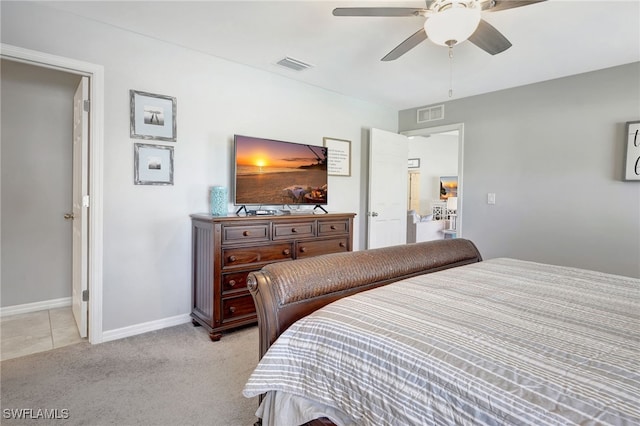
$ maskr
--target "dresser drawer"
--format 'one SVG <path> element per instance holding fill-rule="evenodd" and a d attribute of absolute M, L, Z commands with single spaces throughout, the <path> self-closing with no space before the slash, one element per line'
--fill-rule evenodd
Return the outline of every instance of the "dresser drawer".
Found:
<path fill-rule="evenodd" d="M 265 224 L 246 225 L 226 226 L 222 226 L 222 243 L 225 244 L 231 243 L 250 242 L 269 241 L 269 224 L 265 223 Z"/>
<path fill-rule="evenodd" d="M 242 296 L 226 298 L 222 299 L 222 312 L 223 316 L 222 323 L 248 318 L 246 317 L 256 316 L 255 305 L 252 297 L 249 293 Z"/>
<path fill-rule="evenodd" d="M 277 244 L 238 248 L 228 248 L 222 250 L 223 254 L 222 262 L 223 268 L 228 267 L 247 265 L 258 264 L 283 260 L 288 260 L 293 258 L 292 243 L 281 243 Z"/>
<path fill-rule="evenodd" d="M 254 216 L 231 215 L 220 217 L 204 214 L 192 214 L 192 300 L 191 313 L 192 321 L 206 329 L 212 341 L 218 341 L 226 331 L 257 322 L 255 304 L 247 286 L 247 280 L 250 272 L 259 270 L 267 264 L 331 253 L 348 251 L 352 248 L 353 214 L 327 214 L 323 215 L 307 214 L 302 215 Z"/>
<path fill-rule="evenodd" d="M 349 250 L 348 242 L 348 238 L 337 238 L 335 239 L 321 240 L 302 242 L 298 242 L 296 249 L 297 249 L 296 253 L 297 258 L 310 257 L 325 254 L 341 252 L 345 252 Z"/>
<path fill-rule="evenodd" d="M 242 271 L 244 272 L 228 273 L 222 275 L 222 292 L 225 293 L 238 291 L 247 289 L 247 278 L 248 274 L 253 271 Z"/>
<path fill-rule="evenodd" d="M 289 239 L 293 237 L 311 237 L 315 236 L 315 222 L 311 221 L 312 222 L 297 222 L 281 224 L 274 224 L 273 229 L 273 236 L 274 240 L 279 239 Z"/>
<path fill-rule="evenodd" d="M 323 236 L 341 234 L 348 234 L 350 230 L 349 229 L 349 220 L 337 220 L 335 221 L 319 221 L 318 226 L 318 236 Z"/>

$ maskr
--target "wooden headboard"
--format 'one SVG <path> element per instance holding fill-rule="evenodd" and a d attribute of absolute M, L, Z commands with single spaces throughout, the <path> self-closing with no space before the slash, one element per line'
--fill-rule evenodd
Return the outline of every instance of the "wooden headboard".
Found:
<path fill-rule="evenodd" d="M 331 254 L 297 260 L 266 265 L 261 271 L 248 274 L 248 286 L 254 300 L 258 318 L 260 338 L 260 359 L 281 333 L 297 320 L 334 301 L 347 296 L 414 276 L 451 268 L 482 261 L 482 257 L 475 245 L 471 241 L 463 239 L 448 239 L 359 251 Z"/>

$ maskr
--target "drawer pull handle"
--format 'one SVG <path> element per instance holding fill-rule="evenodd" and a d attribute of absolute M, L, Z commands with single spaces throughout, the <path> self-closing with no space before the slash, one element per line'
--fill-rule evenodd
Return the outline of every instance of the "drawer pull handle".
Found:
<path fill-rule="evenodd" d="M 336 230 L 336 226 L 335 225 L 331 225 L 330 228 L 332 230 Z"/>
<path fill-rule="evenodd" d="M 232 306 L 228 308 L 230 309 L 229 310 L 232 314 L 236 312 L 236 307 Z"/>
<path fill-rule="evenodd" d="M 291 231 L 293 233 L 297 233 L 297 229 L 296 228 L 292 228 Z"/>
<path fill-rule="evenodd" d="M 305 247 L 300 247 L 300 252 L 305 253 L 307 250 Z"/>
<path fill-rule="evenodd" d="M 236 256 L 229 256 L 229 261 L 231 262 L 235 262 L 237 260 Z"/>
<path fill-rule="evenodd" d="M 232 287 L 236 285 L 236 281 L 234 280 L 230 280 L 228 284 Z"/>
<path fill-rule="evenodd" d="M 250 232 L 245 230 L 243 233 L 243 237 L 244 236 L 246 237 L 250 235 Z"/>
<path fill-rule="evenodd" d="M 346 248 L 346 244 L 344 242 L 340 242 L 339 245 L 339 246 L 344 248 L 345 246 Z"/>
<path fill-rule="evenodd" d="M 284 249 L 283 252 L 284 255 L 288 255 L 290 254 L 290 250 L 288 249 Z"/>

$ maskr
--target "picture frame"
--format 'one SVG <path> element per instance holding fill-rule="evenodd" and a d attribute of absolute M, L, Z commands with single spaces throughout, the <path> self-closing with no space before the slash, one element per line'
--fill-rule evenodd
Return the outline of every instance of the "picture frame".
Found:
<path fill-rule="evenodd" d="M 420 158 L 410 158 L 412 159 L 408 159 L 408 168 L 420 168 Z"/>
<path fill-rule="evenodd" d="M 149 140 L 156 140 L 168 142 L 176 142 L 177 132 L 176 116 L 177 112 L 177 102 L 175 97 L 149 93 L 135 90 L 130 90 L 130 137 L 135 138 Z"/>
<path fill-rule="evenodd" d="M 624 175 L 623 178 L 626 181 L 640 181 L 640 121 L 626 122 L 626 149 Z"/>
<path fill-rule="evenodd" d="M 174 147 L 170 146 L 139 143 L 134 143 L 134 185 L 173 185 L 174 181 Z"/>
<path fill-rule="evenodd" d="M 457 197 L 458 187 L 458 176 L 440 176 L 440 200 L 446 200 L 451 197 Z"/>
<path fill-rule="evenodd" d="M 325 137 L 323 139 L 323 145 L 328 148 L 328 158 L 327 167 L 328 175 L 335 176 L 351 176 L 351 141 L 348 140 Z"/>

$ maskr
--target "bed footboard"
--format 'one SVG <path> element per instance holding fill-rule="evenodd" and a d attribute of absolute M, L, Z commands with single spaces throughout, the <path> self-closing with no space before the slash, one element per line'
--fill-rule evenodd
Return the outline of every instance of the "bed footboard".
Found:
<path fill-rule="evenodd" d="M 326 305 L 343 297 L 414 276 L 451 268 L 481 261 L 481 256 L 475 245 L 471 241 L 463 239 L 448 239 L 352 252 L 330 254 L 287 262 L 267 264 L 261 271 L 249 274 L 248 286 L 254 300 L 258 317 L 260 346 L 259 353 L 261 358 L 278 336 L 297 320 Z"/>

